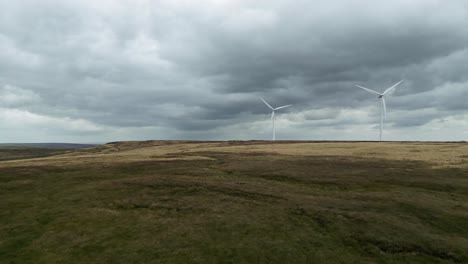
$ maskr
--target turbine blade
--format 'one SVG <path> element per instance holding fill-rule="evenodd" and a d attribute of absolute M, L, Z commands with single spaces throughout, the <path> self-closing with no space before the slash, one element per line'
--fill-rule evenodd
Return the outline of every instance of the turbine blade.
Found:
<path fill-rule="evenodd" d="M 367 91 L 378 95 L 383 95 L 379 93 L 370 89 L 357 85 L 354 86 L 356 86 Z"/>
<path fill-rule="evenodd" d="M 382 104 L 383 110 L 384 118 L 386 118 L 386 105 L 384 97 L 382 97 L 381 100 L 382 100 Z"/>
<path fill-rule="evenodd" d="M 264 99 L 260 97 L 260 98 L 270 109 L 274 110 L 274 108 L 264 100 Z"/>
<path fill-rule="evenodd" d="M 293 105 L 284 105 L 286 106 L 281 106 L 274 109 L 275 110 L 277 110 L 282 109 Z"/>
<path fill-rule="evenodd" d="M 400 81 L 384 91 L 383 94 L 384 95 L 390 92 L 396 88 L 394 87 L 397 87 L 400 83 L 404 81 L 405 80 L 402 80 Z"/>
<path fill-rule="evenodd" d="M 275 116 L 275 112 L 273 111 L 272 110 L 271 120 L 273 120 Z"/>

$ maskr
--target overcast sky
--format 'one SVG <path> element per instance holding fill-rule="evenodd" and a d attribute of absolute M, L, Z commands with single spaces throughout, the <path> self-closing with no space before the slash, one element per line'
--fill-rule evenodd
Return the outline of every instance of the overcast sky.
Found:
<path fill-rule="evenodd" d="M 384 138 L 390 140 L 468 140 L 468 0 L 408 0 L 404 1 L 342 0 L 313 1 L 309 0 L 199 0 L 195 1 L 81 0 L 0 0 L 0 142 L 104 142 L 120 140 L 165 139 L 199 139 L 208 140 L 271 139 L 270 111 L 258 98 L 263 97 L 274 106 L 294 104 L 277 115 L 277 139 L 344 140 L 378 140 L 379 102 L 377 97 L 354 86 L 358 84 L 381 92 L 401 79 L 406 79 L 387 100 L 388 115 L 385 123 Z"/>

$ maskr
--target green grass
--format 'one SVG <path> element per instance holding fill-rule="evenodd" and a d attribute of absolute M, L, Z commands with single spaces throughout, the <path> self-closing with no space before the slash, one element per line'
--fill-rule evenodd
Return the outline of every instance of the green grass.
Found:
<path fill-rule="evenodd" d="M 202 153 L 214 161 L 153 161 L 60 167 L 55 166 L 0 168 L 0 263 L 468 263 L 468 172 L 463 169 L 432 169 L 423 162 L 376 160 L 345 157 L 302 157 L 261 153 L 246 154 Z"/>

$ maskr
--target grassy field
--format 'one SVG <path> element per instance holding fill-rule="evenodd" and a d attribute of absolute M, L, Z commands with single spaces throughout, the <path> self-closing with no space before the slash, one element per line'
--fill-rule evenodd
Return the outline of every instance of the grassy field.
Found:
<path fill-rule="evenodd" d="M 0 263 L 468 263 L 468 143 L 288 142 L 218 142 L 146 141 L 142 142 L 117 142 L 47 157 L 24 159 L 16 152 L 1 148 L 0 177 Z"/>
<path fill-rule="evenodd" d="M 0 161 L 10 160 L 27 159 L 33 158 L 44 157 L 61 154 L 71 151 L 71 149 L 58 149 L 38 147 L 11 146 L 0 146 Z"/>

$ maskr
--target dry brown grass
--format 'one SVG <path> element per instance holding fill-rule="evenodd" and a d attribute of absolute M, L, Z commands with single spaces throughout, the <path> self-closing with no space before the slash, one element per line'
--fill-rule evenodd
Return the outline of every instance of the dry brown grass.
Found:
<path fill-rule="evenodd" d="M 285 155 L 308 156 L 345 156 L 361 158 L 372 158 L 392 160 L 421 161 L 429 163 L 436 167 L 459 167 L 468 168 L 468 143 L 422 143 L 400 142 L 352 142 L 346 143 L 342 142 L 310 143 L 286 143 L 268 144 L 248 145 L 226 146 L 222 144 L 215 146 L 208 146 L 197 149 L 198 152 L 209 151 L 214 151 L 236 153 L 242 153 L 265 152 Z"/>
<path fill-rule="evenodd" d="M 128 142 L 114 143 L 83 151 L 49 157 L 24 160 L 16 160 L 0 162 L 0 167 L 14 167 L 19 165 L 38 166 L 53 164 L 59 166 L 78 164 L 115 163 L 155 160 L 163 161 L 178 160 L 206 160 L 210 158 L 202 154 L 206 152 L 243 153 L 263 153 L 300 156 L 345 156 L 359 158 L 372 158 L 388 160 L 415 161 L 420 161 L 428 163 L 435 168 L 443 167 L 468 168 L 468 143 L 436 143 L 392 142 L 283 142 L 202 142 L 170 141 L 147 141 L 145 142 Z"/>
<path fill-rule="evenodd" d="M 468 191 L 467 144 L 457 143 L 289 142 L 193 142 L 150 141 L 113 143 L 94 148 L 51 157 L 0 162 L 0 263 L 468 263 Z"/>

